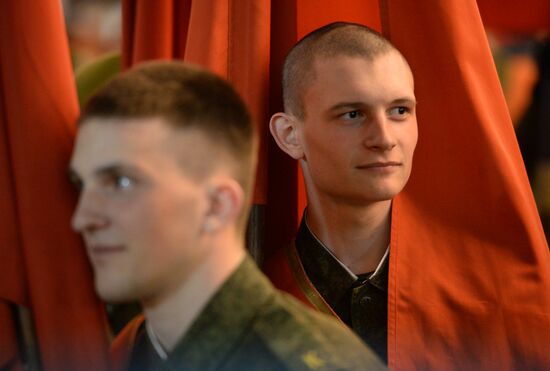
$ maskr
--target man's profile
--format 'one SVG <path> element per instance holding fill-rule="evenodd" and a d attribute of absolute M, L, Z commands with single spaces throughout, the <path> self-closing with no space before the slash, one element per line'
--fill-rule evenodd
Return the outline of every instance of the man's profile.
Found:
<path fill-rule="evenodd" d="M 335 315 L 348 325 L 383 358 L 387 360 L 387 291 L 392 199 L 403 189 L 410 175 L 414 150 L 417 142 L 416 102 L 412 72 L 402 54 L 387 40 L 377 33 L 364 26 L 346 23 L 334 23 L 316 30 L 306 36 L 293 47 L 286 58 L 283 71 L 283 89 L 284 111 L 273 115 L 270 125 L 271 133 L 281 149 L 301 164 L 308 198 L 308 205 L 295 241 L 284 256 L 278 256 L 267 267 L 268 274 L 280 288 L 296 293 L 287 283 L 279 284 L 277 277 L 280 264 L 288 264 L 295 279 L 295 284 L 311 304 L 321 310 Z"/>
<path fill-rule="evenodd" d="M 379 361 L 352 333 L 329 318 L 306 310 L 291 298 L 277 292 L 245 253 L 244 237 L 256 162 L 257 135 L 245 106 L 233 89 L 221 79 L 201 69 L 178 63 L 158 62 L 143 65 L 117 76 L 94 95 L 82 112 L 70 170 L 74 182 L 80 189 L 79 201 L 73 217 L 73 228 L 82 235 L 94 270 L 96 291 L 103 300 L 114 302 L 139 300 L 143 308 L 143 316 L 132 321 L 115 341 L 113 349 L 114 368 L 124 370 L 171 369 L 199 370 L 374 369 L 381 367 Z"/>

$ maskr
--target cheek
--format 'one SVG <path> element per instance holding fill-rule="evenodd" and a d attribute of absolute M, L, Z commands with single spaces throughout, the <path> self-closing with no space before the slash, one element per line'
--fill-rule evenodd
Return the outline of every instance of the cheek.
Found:
<path fill-rule="evenodd" d="M 311 145 L 306 152 L 306 161 L 310 171 L 312 175 L 316 177 L 333 174 L 340 168 L 338 156 L 341 155 L 334 151 L 330 148 L 327 148 L 321 145 Z"/>
<path fill-rule="evenodd" d="M 305 140 L 304 151 L 306 155 L 306 159 L 310 162 L 327 167 L 331 164 L 340 164 L 341 167 L 343 159 L 347 153 L 350 153 L 355 145 L 350 142 L 349 136 L 337 130 L 322 130 L 312 133 L 306 133 Z"/>
<path fill-rule="evenodd" d="M 199 236 L 199 223 L 196 214 L 196 202 L 189 202 L 178 201 L 172 202 L 155 203 L 155 207 L 144 205 L 143 211 L 147 212 L 146 217 L 134 220 L 130 229 L 126 231 L 131 242 L 135 249 L 135 257 L 137 264 L 144 267 L 144 271 L 159 272 L 173 272 L 173 267 L 181 267 L 177 270 L 186 271 L 185 267 L 192 262 L 196 262 L 199 251 L 195 250 Z"/>
<path fill-rule="evenodd" d="M 189 198 L 181 199 L 169 199 L 157 205 L 149 216 L 148 223 L 152 231 L 156 231 L 162 237 L 178 240 L 183 240 L 187 238 L 191 238 L 197 234 L 200 221 L 198 210 L 198 204 L 197 200 Z"/>
<path fill-rule="evenodd" d="M 196 215 L 196 206 L 194 200 L 181 200 L 175 199 L 169 195 L 160 193 L 157 197 L 147 197 L 143 195 L 134 199 L 135 200 L 118 204 L 117 209 L 112 211 L 118 214 L 116 227 L 124 236 L 124 237 L 137 243 L 170 243 L 170 240 L 182 239 L 193 228 L 196 223 L 193 223 L 193 215 Z"/>
<path fill-rule="evenodd" d="M 418 132 L 417 127 L 415 122 L 413 126 L 412 124 L 401 132 L 401 137 L 402 149 L 404 154 L 407 158 L 412 159 L 417 143 L 418 137 Z"/>

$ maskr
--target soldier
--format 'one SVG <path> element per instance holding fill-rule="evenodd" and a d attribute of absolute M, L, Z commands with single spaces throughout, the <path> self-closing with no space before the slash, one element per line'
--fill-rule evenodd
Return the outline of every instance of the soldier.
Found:
<path fill-rule="evenodd" d="M 281 149 L 301 164 L 309 201 L 294 244 L 267 264 L 266 272 L 279 288 L 292 292 L 322 311 L 334 314 L 350 327 L 387 362 L 387 292 L 392 199 L 403 189 L 410 175 L 414 150 L 417 142 L 417 129 L 413 75 L 404 57 L 390 42 L 374 31 L 364 26 L 346 23 L 334 23 L 311 32 L 295 45 L 285 60 L 283 74 L 284 112 L 274 114 L 270 123 L 271 133 Z M 291 270 L 294 280 L 282 279 L 283 273 Z"/>
<path fill-rule="evenodd" d="M 175 62 L 157 62 L 144 65 L 116 77 L 91 98 L 81 114 L 76 142 L 71 162 L 71 177 L 80 189 L 80 197 L 73 219 L 73 228 L 82 234 L 94 270 L 96 291 L 103 300 L 113 302 L 140 300 L 144 315 L 133 320 L 116 339 L 113 348 L 114 368 L 118 370 L 289 370 L 378 369 L 383 367 L 376 357 L 353 333 L 332 319 L 306 309 L 292 298 L 276 291 L 245 252 L 244 238 L 256 162 L 257 136 L 245 106 L 235 92 L 226 82 L 206 71 Z"/>

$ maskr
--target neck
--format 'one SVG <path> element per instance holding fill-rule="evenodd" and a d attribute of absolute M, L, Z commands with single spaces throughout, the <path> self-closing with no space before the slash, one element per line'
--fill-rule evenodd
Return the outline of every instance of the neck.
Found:
<path fill-rule="evenodd" d="M 202 264 L 196 267 L 179 287 L 170 294 L 160 299 L 142 302 L 144 315 L 152 331 L 163 348 L 168 352 L 172 351 L 180 339 L 184 337 L 194 321 L 199 315 L 211 298 L 240 264 L 246 255 L 241 243 L 235 242 L 231 247 L 226 244 L 210 250 L 213 251 Z"/>
<path fill-rule="evenodd" d="M 332 251 L 334 255 L 354 273 L 359 274 L 370 272 L 375 270 L 383 256 L 390 242 L 391 212 L 391 200 L 376 202 L 366 205 L 351 205 L 331 200 L 318 200 L 308 204 L 307 217 L 308 226 L 313 233 Z"/>

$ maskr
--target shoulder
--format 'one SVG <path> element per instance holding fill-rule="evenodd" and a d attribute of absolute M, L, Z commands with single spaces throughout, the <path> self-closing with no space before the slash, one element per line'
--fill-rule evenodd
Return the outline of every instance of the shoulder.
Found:
<path fill-rule="evenodd" d="M 276 251 L 267 259 L 262 268 L 264 273 L 275 287 L 279 290 L 290 294 L 297 299 L 303 304 L 314 309 L 314 306 L 305 294 L 292 270 L 289 259 L 289 255 L 295 253 L 295 245 L 289 245 Z M 299 269 L 303 269 L 298 258 Z"/>
<path fill-rule="evenodd" d="M 370 370 L 385 369 L 385 367 L 374 354 L 353 332 L 334 318 L 308 309 L 292 297 L 284 293 L 280 293 L 275 296 L 270 305 L 266 305 L 254 324 L 254 331 L 255 335 L 271 353 L 291 369 L 302 370 Z"/>
<path fill-rule="evenodd" d="M 116 337 L 112 343 L 110 351 L 111 369 L 115 371 L 125 370 L 126 369 L 132 353 L 137 335 L 144 321 L 144 317 L 142 315 L 138 315 L 128 323 Z"/>

